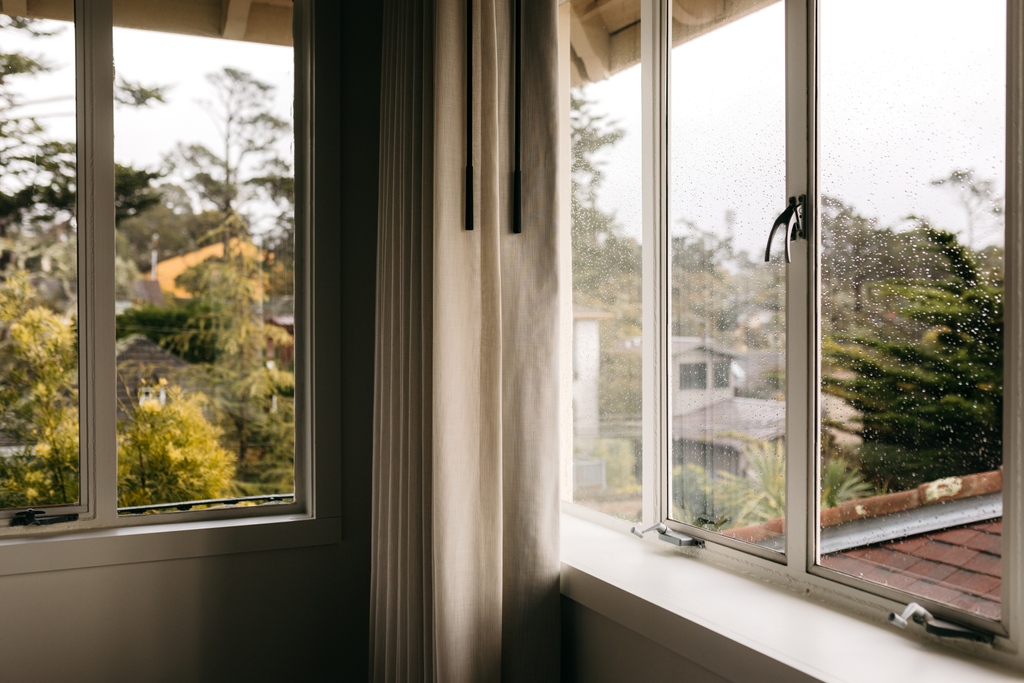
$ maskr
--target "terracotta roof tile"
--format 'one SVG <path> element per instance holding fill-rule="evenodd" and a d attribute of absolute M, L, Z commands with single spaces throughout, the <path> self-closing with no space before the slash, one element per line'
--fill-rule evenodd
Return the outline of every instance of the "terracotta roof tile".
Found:
<path fill-rule="evenodd" d="M 861 560 L 840 555 L 833 555 L 828 558 L 828 567 L 837 571 L 853 576 L 861 577 L 865 575 L 875 568 L 872 564 Z"/>
<path fill-rule="evenodd" d="M 932 533 L 930 537 L 934 540 L 939 540 L 950 544 L 971 547 L 969 544 L 973 539 L 982 535 L 982 532 L 969 528 L 956 528 Z"/>
<path fill-rule="evenodd" d="M 920 560 L 913 555 L 902 553 L 883 547 L 870 547 L 863 549 L 864 554 L 862 557 L 866 560 L 893 570 L 904 570 L 915 564 Z"/>
<path fill-rule="evenodd" d="M 1002 545 L 1001 536 L 989 533 L 982 533 L 963 544 L 967 547 L 994 555 L 1001 555 Z"/>
<path fill-rule="evenodd" d="M 1000 615 L 1001 585 L 1002 519 L 994 519 L 842 551 L 820 557 L 820 566 L 947 604 L 987 618 L 998 619 Z M 855 520 L 907 511 L 952 500 L 999 493 L 1002 489 L 1002 469 L 994 471 L 942 479 L 919 486 L 915 489 L 845 502 L 840 506 L 820 511 L 820 524 L 825 528 Z M 780 519 L 729 531 L 729 536 L 762 540 L 782 531 Z"/>
<path fill-rule="evenodd" d="M 1001 578 L 1001 557 L 985 553 L 980 553 L 964 565 L 965 569 Z"/>
<path fill-rule="evenodd" d="M 954 572 L 944 579 L 943 583 L 948 586 L 955 587 L 972 595 L 983 596 L 988 592 L 994 588 L 998 588 L 1001 584 L 1001 580 L 997 577 L 961 569 L 959 569 Z"/>
<path fill-rule="evenodd" d="M 977 523 L 917 536 L 844 551 L 820 558 L 822 566 L 913 594 L 945 603 L 983 617 L 996 619 L 1000 617 L 1001 583 L 1001 520 Z"/>
<path fill-rule="evenodd" d="M 863 576 L 867 580 L 874 581 L 883 585 L 897 589 L 905 590 L 919 578 L 903 572 L 894 571 L 884 567 L 876 567 L 873 571 Z"/>
<path fill-rule="evenodd" d="M 1001 613 L 1001 606 L 999 602 L 991 600 L 980 598 L 965 594 L 953 599 L 950 604 L 966 611 L 996 620 L 1000 619 Z"/>
<path fill-rule="evenodd" d="M 951 605 L 953 601 L 963 596 L 964 594 L 952 588 L 946 587 L 930 581 L 920 580 L 909 585 L 906 590 L 912 594 L 931 599 Z"/>
<path fill-rule="evenodd" d="M 936 561 L 943 564 L 958 567 L 964 566 L 978 555 L 978 551 L 967 548 L 929 540 L 930 541 L 913 551 L 913 555 Z"/>
<path fill-rule="evenodd" d="M 956 567 L 925 559 L 921 560 L 905 570 L 910 574 L 936 581 L 941 581 L 956 571 Z"/>
<path fill-rule="evenodd" d="M 884 546 L 899 552 L 912 553 L 929 542 L 926 536 L 917 536 L 890 543 Z"/>

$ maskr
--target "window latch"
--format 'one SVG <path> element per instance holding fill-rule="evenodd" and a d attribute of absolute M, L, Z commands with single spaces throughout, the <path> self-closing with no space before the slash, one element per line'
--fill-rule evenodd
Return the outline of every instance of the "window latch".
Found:
<path fill-rule="evenodd" d="M 65 522 L 77 521 L 79 516 L 77 513 L 61 515 L 49 515 L 43 510 L 29 509 L 15 513 L 10 523 L 10 526 L 36 526 L 47 525 Z"/>
<path fill-rule="evenodd" d="M 993 635 L 971 629 L 967 627 L 935 618 L 931 613 L 917 603 L 910 602 L 901 614 L 889 613 L 888 620 L 898 628 L 905 629 L 911 620 L 918 624 L 923 625 L 927 633 L 941 637 L 963 639 L 992 645 Z"/>
<path fill-rule="evenodd" d="M 801 224 L 801 218 L 806 200 L 806 195 L 800 195 L 799 198 L 791 196 L 787 207 L 778 217 L 774 223 L 768 237 L 765 254 L 765 263 L 769 262 L 772 242 L 778 228 L 785 227 L 786 231 L 785 240 L 785 263 L 791 263 L 791 253 L 790 242 L 799 239 L 806 239 L 807 235 L 806 226 Z"/>
<path fill-rule="evenodd" d="M 640 530 L 635 526 L 631 528 L 630 532 L 638 537 L 643 538 L 645 534 L 651 531 L 657 531 L 659 540 L 681 547 L 688 546 L 702 548 L 704 545 L 704 541 L 673 531 L 664 524 L 659 522 L 647 528 Z"/>

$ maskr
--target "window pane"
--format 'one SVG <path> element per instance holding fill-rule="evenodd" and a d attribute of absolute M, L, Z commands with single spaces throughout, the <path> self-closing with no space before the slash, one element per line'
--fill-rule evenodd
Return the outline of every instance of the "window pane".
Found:
<path fill-rule="evenodd" d="M 571 496 L 575 502 L 628 520 L 639 521 L 641 513 L 641 353 L 642 325 L 641 288 L 641 204 L 640 1 L 630 0 L 593 9 L 588 1 L 570 3 L 571 25 L 571 195 L 573 302 L 573 416 L 574 438 Z"/>
<path fill-rule="evenodd" d="M 823 202 L 822 299 L 821 565 L 995 620 L 1000 616 L 1004 225 L 1003 220 L 1005 120 L 1005 1 L 972 2 L 967 13 L 961 3 L 913 0 L 899 2 L 826 0 L 821 3 L 820 145 Z"/>
<path fill-rule="evenodd" d="M 785 208 L 785 113 L 784 14 L 781 2 L 747 15 L 721 17 L 715 12 L 676 15 L 671 67 L 671 364 L 682 376 L 670 384 L 679 388 L 671 398 L 671 493 L 673 519 L 781 551 L 785 487 L 785 404 L 783 396 L 785 345 L 785 268 L 781 261 L 782 239 L 777 240 L 772 264 L 763 262 L 765 239 L 775 217 Z M 688 380 L 689 368 L 710 364 L 710 379 Z"/>
<path fill-rule="evenodd" d="M 290 5 L 258 3 L 225 18 L 225 40 L 184 34 L 211 34 L 201 23 L 202 7 L 187 16 L 163 3 L 115 3 L 114 55 L 116 67 L 115 146 L 117 207 L 116 250 L 119 506 L 132 508 L 189 501 L 258 496 L 260 502 L 294 492 L 294 226 L 292 105 L 294 81 Z M 287 11 L 273 25 L 267 23 L 267 13 Z M 220 33 L 219 5 L 214 30 Z"/>
<path fill-rule="evenodd" d="M 47 15 L 14 16 L 8 9 L 0 13 L 0 256 L 0 508 L 78 504 L 79 500 L 79 417 L 78 405 L 77 282 L 75 44 L 71 1 L 47 3 Z"/>
<path fill-rule="evenodd" d="M 680 389 L 707 389 L 707 367 L 706 363 L 684 363 L 680 365 Z"/>

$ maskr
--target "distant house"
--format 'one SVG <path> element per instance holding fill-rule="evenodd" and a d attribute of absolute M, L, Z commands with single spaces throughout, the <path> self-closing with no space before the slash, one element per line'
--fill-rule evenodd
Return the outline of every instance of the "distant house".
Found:
<path fill-rule="evenodd" d="M 156 275 L 154 279 L 152 273 L 145 274 L 145 279 L 150 281 L 154 280 L 158 282 L 161 290 L 175 298 L 184 299 L 191 298 L 191 293 L 176 284 L 176 279 L 189 268 L 211 258 L 222 259 L 224 255 L 224 242 L 218 242 L 184 254 L 159 261 L 156 265 Z"/>
<path fill-rule="evenodd" d="M 182 371 L 191 365 L 142 335 L 134 335 L 121 340 L 117 344 L 116 366 L 117 370 L 117 420 L 127 419 L 134 407 L 147 401 L 154 400 L 163 404 L 166 399 L 166 385 L 171 384 L 181 384 Z"/>
<path fill-rule="evenodd" d="M 780 452 L 785 443 L 785 402 L 761 398 L 746 398 L 737 396 L 741 384 L 747 385 L 750 373 L 743 368 L 745 354 L 696 337 L 675 337 L 672 341 L 672 368 L 674 380 L 672 408 L 672 461 L 674 467 L 692 466 L 684 476 L 702 478 L 684 489 L 684 506 L 694 514 L 712 519 L 720 516 L 722 506 L 714 500 L 713 483 L 722 472 L 741 478 L 750 474 L 745 452 L 752 443 L 765 444 Z"/>
<path fill-rule="evenodd" d="M 611 313 L 588 307 L 573 304 L 573 416 L 574 432 L 577 437 L 598 437 L 600 432 L 599 395 L 600 357 L 600 321 L 614 318 Z"/>
<path fill-rule="evenodd" d="M 267 359 L 272 360 L 282 369 L 288 369 L 294 364 L 294 315 L 272 315 L 266 318 L 266 323 L 283 329 L 289 334 L 292 340 L 291 344 L 275 344 L 274 340 L 268 337 L 267 342 L 266 355 Z"/>

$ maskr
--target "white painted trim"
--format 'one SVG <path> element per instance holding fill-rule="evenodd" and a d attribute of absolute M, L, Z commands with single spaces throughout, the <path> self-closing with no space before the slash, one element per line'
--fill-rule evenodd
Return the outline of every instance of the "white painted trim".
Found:
<path fill-rule="evenodd" d="M 571 198 L 571 123 L 570 119 L 571 99 L 571 49 L 570 14 L 573 10 L 570 3 L 559 3 L 557 10 L 559 43 L 558 48 L 558 149 L 557 156 L 559 205 L 558 210 L 558 230 L 556 236 L 559 282 L 564 284 L 559 289 L 559 404 L 560 484 L 561 500 L 573 501 L 574 445 L 573 422 L 574 331 L 572 277 L 572 239 Z"/>
<path fill-rule="evenodd" d="M 72 524 L 43 527 L 45 531 L 28 536 L 0 540 L 0 576 L 158 561 L 334 544 L 341 541 L 341 521 L 337 518 L 315 520 L 297 515 L 249 518 L 244 519 L 112 528 L 84 531 Z"/>
<path fill-rule="evenodd" d="M 1006 147 L 1005 227 L 1004 376 L 1004 473 L 1004 505 L 1002 569 L 1002 617 L 1017 653 L 1024 652 L 1024 619 L 1022 607 L 1024 603 L 1024 506 L 1024 381 L 1024 310 L 1024 186 L 1024 60 L 1024 4 L 1019 0 L 1007 0 Z"/>
<path fill-rule="evenodd" d="M 648 524 L 666 519 L 670 503 L 668 495 L 668 432 L 670 409 L 667 364 L 669 352 L 664 324 L 667 319 L 668 305 L 666 244 L 669 223 L 668 182 L 669 138 L 667 125 L 669 111 L 668 74 L 671 37 L 670 3 L 666 0 L 641 0 L 642 162 L 642 269 L 642 385 L 643 523 Z"/>
<path fill-rule="evenodd" d="M 792 262 L 786 266 L 786 515 L 786 558 L 791 575 L 800 576 L 812 560 L 813 545 L 809 546 L 807 530 L 816 495 L 816 470 L 817 450 L 812 410 L 817 402 L 817 387 L 807 361 L 812 358 L 817 341 L 813 336 L 812 317 L 816 311 L 815 292 L 808 285 L 814 251 L 806 239 L 791 242 Z M 779 205 L 784 207 L 788 198 L 808 194 L 809 129 L 808 124 L 808 0 L 785 0 L 786 160 L 785 196 L 779 198 Z"/>
<path fill-rule="evenodd" d="M 115 213 L 113 138 L 113 91 L 112 0 L 79 1 L 75 3 L 76 33 L 78 187 L 79 321 L 79 352 L 81 487 L 83 501 L 89 508 L 91 518 L 102 524 L 116 524 L 117 466 L 116 419 L 114 275 L 115 244 L 114 239 Z"/>
<path fill-rule="evenodd" d="M 316 328 L 314 280 L 316 265 L 314 200 L 316 188 L 314 169 L 316 150 L 313 139 L 316 122 L 315 117 L 314 56 L 315 50 L 312 20 L 313 10 L 312 2 L 299 0 L 293 5 L 293 46 L 295 77 L 294 93 L 295 243 L 296 264 L 295 275 L 295 375 L 297 382 L 295 400 L 295 500 L 297 507 L 311 514 L 340 515 L 341 504 L 336 495 L 337 485 L 317 475 L 314 434 L 315 358 L 313 342 Z"/>

